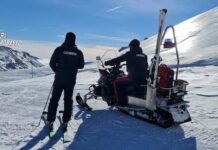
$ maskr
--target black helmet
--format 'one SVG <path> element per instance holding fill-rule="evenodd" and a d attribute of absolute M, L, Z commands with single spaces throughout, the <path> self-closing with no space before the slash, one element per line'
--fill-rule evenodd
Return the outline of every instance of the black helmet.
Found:
<path fill-rule="evenodd" d="M 65 41 L 66 42 L 75 43 L 76 37 L 76 36 L 73 32 L 69 32 L 66 34 Z"/>
<path fill-rule="evenodd" d="M 140 41 L 136 39 L 134 39 L 129 43 L 129 47 L 139 47 L 140 45 Z"/>

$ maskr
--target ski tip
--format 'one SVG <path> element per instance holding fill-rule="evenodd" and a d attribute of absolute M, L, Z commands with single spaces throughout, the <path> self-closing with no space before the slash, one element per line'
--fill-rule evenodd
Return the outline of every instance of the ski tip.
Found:
<path fill-rule="evenodd" d="M 166 14 L 167 13 L 167 9 L 163 9 L 160 11 L 162 11 Z"/>
<path fill-rule="evenodd" d="M 92 111 L 94 109 L 90 107 L 86 109 L 89 111 Z"/>

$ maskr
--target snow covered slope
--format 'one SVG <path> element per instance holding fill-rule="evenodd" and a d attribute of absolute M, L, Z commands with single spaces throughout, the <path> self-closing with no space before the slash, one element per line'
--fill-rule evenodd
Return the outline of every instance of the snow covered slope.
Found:
<path fill-rule="evenodd" d="M 189 19 L 175 26 L 175 29 L 177 40 L 181 63 L 181 66 L 197 66 L 218 65 L 218 37 L 218 7 L 210 10 L 204 13 Z M 145 53 L 149 54 L 153 53 L 155 48 L 156 42 L 156 35 L 142 42 L 142 46 Z M 169 64 L 175 64 L 176 59 L 175 54 L 175 49 L 163 49 L 161 54 L 165 62 Z M 166 36 L 166 38 L 172 38 L 172 33 L 170 30 Z M 166 17 L 166 26 L 169 25 Z"/>
<path fill-rule="evenodd" d="M 217 31 L 218 23 L 218 7 L 207 12 L 190 19 L 176 26 L 176 32 L 178 36 L 179 47 L 181 59 L 181 66 L 179 78 L 186 80 L 190 83 L 186 100 L 190 101 L 190 113 L 192 117 L 192 121 L 172 128 L 164 129 L 146 122 L 131 117 L 109 107 L 102 100 L 95 100 L 88 102 L 94 109 L 92 112 L 86 112 L 82 109 L 74 101 L 72 121 L 70 123 L 69 131 L 73 141 L 69 143 L 63 143 L 61 133 L 59 130 L 53 140 L 49 140 L 46 134 L 46 128 L 44 128 L 43 123 L 37 127 L 40 115 L 46 100 L 53 81 L 54 76 L 46 73 L 46 68 L 40 68 L 37 74 L 44 72 L 45 76 L 41 76 L 36 78 L 26 78 L 26 70 L 0 72 L 0 115 L 0 149 L 8 150 L 13 149 L 32 150 L 41 149 L 53 149 L 60 150 L 64 149 L 77 150 L 160 150 L 218 150 L 218 144 L 218 82 L 217 49 L 218 43 L 217 39 L 218 35 Z M 89 85 L 96 82 L 98 78 L 97 68 L 95 63 L 89 63 L 78 75 L 77 84 L 75 88 L 74 95 L 79 91 L 82 95 L 86 93 Z M 151 37 L 142 43 L 145 52 L 151 56 L 154 50 L 155 42 L 155 37 Z M 162 57 L 164 61 L 173 66 L 175 62 L 173 49 L 168 49 L 162 51 Z M 61 97 L 59 109 L 63 109 L 63 101 Z M 55 123 L 55 128 L 58 128 L 60 123 L 57 119 Z M 7 76 L 17 77 L 11 79 Z"/>
<path fill-rule="evenodd" d="M 38 58 L 33 56 L 26 52 L 20 52 L 12 49 L 8 47 L 2 46 L 0 46 L 0 71 L 4 71 L 16 69 L 27 69 L 33 67 L 42 67 L 43 65 L 38 60 Z"/>

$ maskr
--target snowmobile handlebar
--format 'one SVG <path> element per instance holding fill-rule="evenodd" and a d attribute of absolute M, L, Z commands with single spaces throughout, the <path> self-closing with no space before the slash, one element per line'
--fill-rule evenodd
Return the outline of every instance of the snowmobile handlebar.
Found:
<path fill-rule="evenodd" d="M 121 64 L 118 64 L 114 65 L 109 68 L 104 68 L 110 72 L 114 70 L 119 70 L 124 66 L 127 64 L 123 64 L 119 65 Z"/>

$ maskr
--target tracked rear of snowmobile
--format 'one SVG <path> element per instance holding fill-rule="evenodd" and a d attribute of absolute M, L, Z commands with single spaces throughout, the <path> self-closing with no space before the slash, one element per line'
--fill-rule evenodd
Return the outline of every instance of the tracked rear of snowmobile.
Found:
<path fill-rule="evenodd" d="M 186 87 L 188 83 L 186 81 L 182 80 L 175 80 L 174 83 L 173 87 L 163 90 L 169 91 L 168 95 L 157 95 L 155 99 L 156 101 L 156 109 L 154 110 L 149 109 L 145 107 L 146 105 L 146 99 L 141 98 L 132 96 L 128 96 L 128 102 L 127 106 L 123 107 L 124 106 L 115 106 L 121 111 L 130 114 L 131 116 L 146 120 L 150 122 L 158 125 L 165 128 L 169 127 L 190 121 L 191 121 L 191 118 L 189 113 L 187 109 L 189 107 L 188 103 L 190 102 L 184 100 L 184 95 L 186 95 L 187 94 Z M 178 86 L 178 82 L 180 83 Z"/>
<path fill-rule="evenodd" d="M 146 85 L 131 85 L 130 90 L 127 95 L 127 104 L 123 106 L 116 105 L 116 98 L 112 84 L 113 81 L 120 77 L 124 77 L 124 72 L 120 70 L 120 66 L 114 66 L 110 68 L 99 69 L 100 77 L 96 85 L 91 85 L 87 94 L 85 94 L 83 100 L 81 97 L 77 97 L 77 101 L 81 106 L 89 108 L 87 104 L 87 100 L 99 97 L 102 97 L 102 100 L 106 101 L 108 105 L 116 108 L 121 111 L 131 115 L 132 116 L 143 119 L 158 125 L 162 127 L 171 127 L 171 126 L 187 122 L 191 120 L 191 118 L 187 108 L 189 107 L 188 102 L 184 100 L 184 96 L 188 93 L 186 89 L 188 82 L 178 78 L 179 68 L 179 54 L 178 52 L 175 31 L 173 26 L 168 26 L 164 31 L 164 26 L 165 16 L 167 12 L 166 8 L 159 11 L 160 13 L 157 40 L 155 54 L 152 60 L 149 68 L 149 72 L 148 81 Z M 173 37 L 173 42 L 166 42 L 163 44 L 169 44 L 162 47 L 167 48 L 175 48 L 177 61 L 176 67 L 175 71 L 168 66 L 159 62 L 161 62 L 160 51 L 165 35 L 169 29 L 172 29 Z M 101 57 L 97 57 L 97 59 L 102 65 L 104 67 Z"/>

